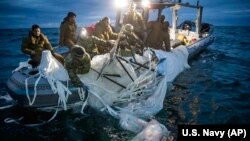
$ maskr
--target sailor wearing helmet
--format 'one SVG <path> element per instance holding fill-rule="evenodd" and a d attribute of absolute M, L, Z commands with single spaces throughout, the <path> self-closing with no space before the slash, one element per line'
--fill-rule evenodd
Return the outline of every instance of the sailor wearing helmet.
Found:
<path fill-rule="evenodd" d="M 137 12 L 136 9 L 136 4 L 132 2 L 129 8 L 129 9 L 128 13 L 126 13 L 123 19 L 123 23 L 124 25 L 129 24 L 130 24 L 134 27 L 134 31 L 137 36 L 142 40 L 144 40 L 145 36 L 144 34 L 146 27 L 142 16 L 141 13 Z"/>
<path fill-rule="evenodd" d="M 77 74 L 84 74 L 89 72 L 91 66 L 90 61 L 91 60 L 89 55 L 85 50 L 84 48 L 78 45 L 74 45 L 70 53 L 66 56 L 65 61 L 65 67 L 67 70 L 71 81 L 73 85 L 77 87 L 81 87 L 82 85 L 81 81 L 80 80 L 77 76 Z"/>
<path fill-rule="evenodd" d="M 133 26 L 130 24 L 126 24 L 123 29 L 122 33 L 121 34 L 120 40 L 119 42 L 120 52 L 122 56 L 130 56 L 134 54 L 134 53 L 141 54 L 142 54 L 143 49 L 144 45 L 141 39 L 140 39 L 135 35 Z"/>

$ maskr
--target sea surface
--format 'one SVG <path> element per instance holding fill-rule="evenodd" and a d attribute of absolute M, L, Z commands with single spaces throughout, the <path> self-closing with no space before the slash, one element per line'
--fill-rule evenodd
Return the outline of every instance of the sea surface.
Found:
<path fill-rule="evenodd" d="M 177 128 L 179 124 L 245 124 L 250 124 L 250 41 L 250 27 L 227 26 L 227 27 L 216 26 L 214 30 L 215 41 L 202 53 L 193 60 L 189 62 L 191 68 L 184 71 L 179 75 L 169 88 L 165 98 L 164 107 L 158 114 L 153 117 L 166 126 L 171 132 L 176 140 Z M 20 123 L 25 124 L 40 123 L 49 119 L 54 113 L 46 112 L 33 109 L 26 109 L 14 106 L 10 108 L 0 110 L 0 140 L 3 141 L 41 141 L 61 140 L 64 141 L 124 141 L 129 140 L 135 136 L 135 134 L 124 130 L 119 126 L 119 122 L 110 116 L 101 114 L 91 110 L 87 111 L 88 115 L 83 115 L 70 110 L 59 113 L 54 120 L 41 126 L 29 127 L 12 123 L 7 124 L 3 121 L 7 118 L 12 118 L 16 119 L 23 117 Z M 13 70 L 18 66 L 20 61 L 26 61 L 29 57 L 21 52 L 21 42 L 24 37 L 28 35 L 29 29 L 0 29 L 0 106 L 4 106 L 11 103 L 6 99 L 8 96 L 5 88 L 7 79 L 9 78 Z M 42 31 L 49 39 L 53 47 L 58 44 L 59 28 L 42 29 Z"/>

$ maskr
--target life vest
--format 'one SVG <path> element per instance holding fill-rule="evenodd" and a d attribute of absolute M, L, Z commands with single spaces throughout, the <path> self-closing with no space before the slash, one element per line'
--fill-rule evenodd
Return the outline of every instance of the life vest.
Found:
<path fill-rule="evenodd" d="M 178 40 L 184 43 L 184 45 L 190 45 L 192 42 L 187 39 L 185 35 L 181 34 L 180 33 L 177 37 Z"/>

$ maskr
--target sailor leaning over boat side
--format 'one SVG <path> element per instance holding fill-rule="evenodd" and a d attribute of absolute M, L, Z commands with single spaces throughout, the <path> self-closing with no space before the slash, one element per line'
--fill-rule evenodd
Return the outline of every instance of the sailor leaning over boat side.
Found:
<path fill-rule="evenodd" d="M 62 64 L 64 64 L 64 58 L 60 55 L 56 53 L 53 52 L 53 49 L 48 39 L 41 31 L 41 29 L 39 25 L 34 24 L 31 28 L 31 31 L 29 31 L 28 37 L 24 38 L 22 42 L 21 49 L 23 53 L 30 55 L 31 61 L 30 59 L 29 64 L 31 64 L 33 68 L 38 66 L 39 65 L 41 61 L 42 53 L 45 50 L 50 50 L 53 56 Z"/>
<path fill-rule="evenodd" d="M 78 45 L 74 45 L 69 54 L 66 56 L 65 61 L 65 67 L 68 72 L 70 79 L 73 85 L 77 87 L 82 87 L 82 83 L 78 77 L 77 74 L 84 74 L 89 72 L 91 65 L 90 60 L 91 62 L 91 59 L 89 55 L 85 50 L 84 48 Z"/>
<path fill-rule="evenodd" d="M 126 24 L 124 27 L 124 31 L 120 31 L 122 32 L 121 36 L 119 40 L 119 51 L 121 56 L 131 56 L 135 54 L 135 53 L 138 54 L 142 55 L 144 47 L 144 44 L 142 40 L 137 37 L 134 31 L 134 29 L 132 25 L 130 24 Z"/>

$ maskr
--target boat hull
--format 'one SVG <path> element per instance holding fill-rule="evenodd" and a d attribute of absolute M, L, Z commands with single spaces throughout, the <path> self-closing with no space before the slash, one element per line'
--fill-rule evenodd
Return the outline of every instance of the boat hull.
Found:
<path fill-rule="evenodd" d="M 206 37 L 205 37 L 194 43 L 188 46 L 186 46 L 187 49 L 189 54 L 188 59 L 189 60 L 193 58 L 199 54 L 203 51 L 212 43 L 213 43 L 214 39 L 215 38 L 211 35 L 210 35 Z"/>
<path fill-rule="evenodd" d="M 36 87 L 35 83 L 38 78 L 38 76 L 34 76 L 33 75 L 35 74 L 31 74 L 36 72 L 36 70 L 32 69 L 24 68 L 20 70 L 13 73 L 9 79 L 8 79 L 6 88 L 9 95 L 19 104 L 25 107 L 37 107 L 35 108 L 44 107 L 49 107 L 58 106 L 58 102 L 59 96 L 57 93 L 53 93 L 53 92 L 46 78 L 41 78 Z M 68 97 L 67 104 L 71 104 L 80 101 L 80 97 L 78 93 L 77 87 L 73 87 L 70 83 L 69 88 L 69 90 L 73 93 Z M 25 80 L 28 79 L 28 94 L 30 98 L 30 102 L 28 99 L 26 89 Z M 34 104 L 30 104 L 31 100 L 32 101 L 34 97 L 35 96 Z M 35 87 L 36 91 L 37 95 L 36 96 L 34 95 L 35 93 Z M 32 75 L 33 77 L 29 79 Z"/>
<path fill-rule="evenodd" d="M 14 72 L 8 80 L 6 89 L 10 96 L 19 104 L 26 107 L 37 107 L 35 108 L 49 107 L 58 106 L 58 102 L 59 96 L 57 93 L 53 93 L 51 87 L 46 78 L 41 78 L 36 87 L 35 86 L 35 84 L 39 76 L 34 76 L 37 74 L 37 70 L 33 69 L 23 68 L 21 70 L 17 71 Z M 189 60 L 193 58 L 206 49 L 208 45 L 212 43 L 214 41 L 214 37 L 209 35 L 209 36 L 205 37 L 194 43 L 186 47 L 189 54 L 188 57 Z M 73 93 L 68 97 L 67 102 L 67 104 L 70 104 L 75 103 L 81 101 L 80 97 L 78 93 L 78 89 L 70 84 L 69 82 L 69 90 Z M 26 89 L 25 80 L 28 79 L 28 83 L 27 90 Z M 35 97 L 34 103 L 30 104 L 34 97 Z M 38 95 L 34 96 L 35 92 L 35 88 Z M 27 93 L 29 94 L 30 100 L 28 100 Z M 62 82 L 65 84 L 66 86 L 66 82 Z"/>

